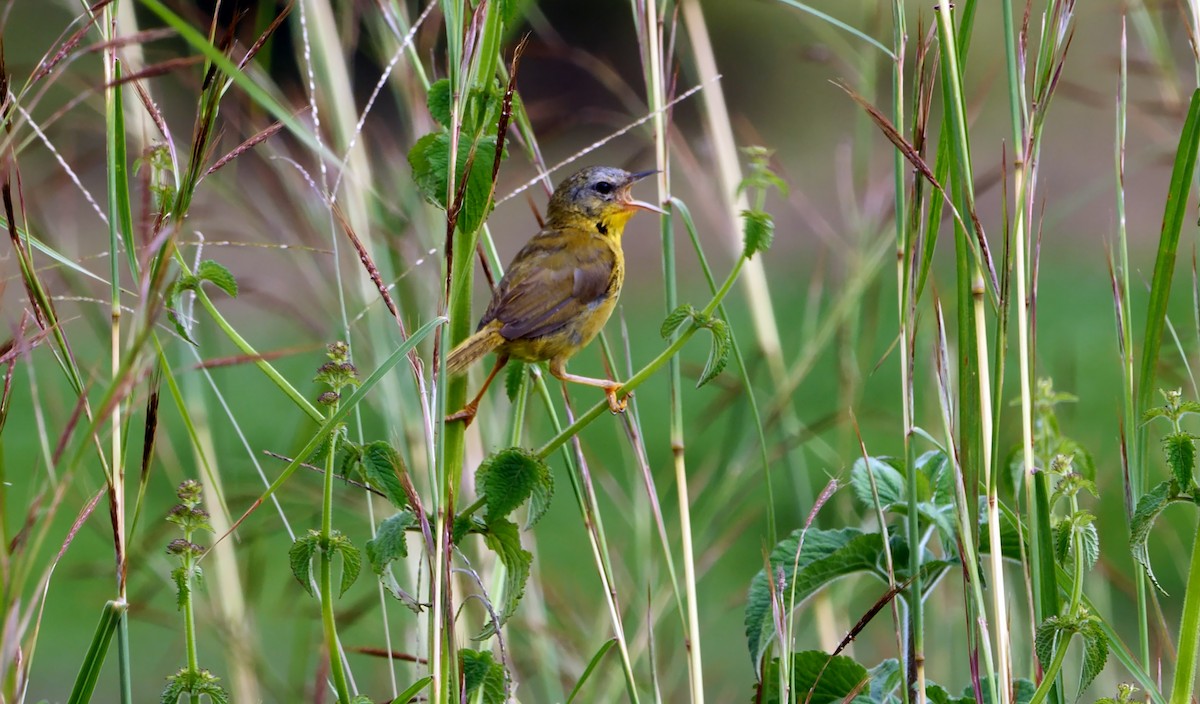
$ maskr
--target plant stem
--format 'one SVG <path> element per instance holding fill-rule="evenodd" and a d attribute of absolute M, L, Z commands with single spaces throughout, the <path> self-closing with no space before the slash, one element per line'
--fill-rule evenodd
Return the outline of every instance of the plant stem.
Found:
<path fill-rule="evenodd" d="M 1197 664 L 1200 659 L 1200 521 L 1198 521 L 1195 535 L 1193 539 L 1192 552 L 1179 633 L 1177 661 L 1170 700 L 1170 704 L 1188 704 L 1191 700 L 1196 678 Z"/>
<path fill-rule="evenodd" d="M 322 620 L 326 646 L 329 656 L 331 673 L 338 698 L 338 704 L 348 704 L 351 700 L 341 656 L 341 649 L 337 634 L 333 608 L 332 564 L 332 527 L 333 481 L 336 470 L 335 463 L 335 451 L 336 443 L 330 442 L 326 457 L 323 486 L 322 515 L 320 534 L 320 589 Z M 337 403 L 330 406 L 330 413 L 337 413 Z"/>

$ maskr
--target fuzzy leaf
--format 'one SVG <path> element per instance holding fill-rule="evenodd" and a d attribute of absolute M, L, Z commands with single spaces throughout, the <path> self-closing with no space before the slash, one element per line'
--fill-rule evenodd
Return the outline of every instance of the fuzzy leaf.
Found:
<path fill-rule="evenodd" d="M 1093 619 L 1089 619 L 1080 626 L 1079 632 L 1084 640 L 1084 658 L 1079 690 L 1081 693 L 1105 667 L 1109 652 L 1107 638 L 1100 624 Z"/>
<path fill-rule="evenodd" d="M 507 397 L 509 401 L 515 403 L 517 399 L 517 395 L 520 391 L 521 384 L 525 377 L 526 367 L 524 363 L 517 360 L 510 360 L 507 366 L 505 380 L 505 389 Z"/>
<path fill-rule="evenodd" d="M 405 510 L 397 513 L 380 523 L 376 531 L 375 537 L 365 543 L 365 549 L 368 560 L 374 573 L 379 576 L 383 576 L 390 563 L 398 559 L 406 558 L 408 554 L 406 541 L 407 529 L 416 523 L 416 517 L 411 511 Z"/>
<path fill-rule="evenodd" d="M 862 572 L 875 573 L 882 554 L 883 543 L 879 533 L 865 533 L 857 529 L 847 528 L 838 530 L 810 529 L 806 532 L 798 529 L 778 543 L 770 553 L 769 562 L 776 595 L 789 601 L 794 593 L 794 605 L 798 605 L 823 587 L 842 577 Z M 760 570 L 751 581 L 747 598 L 745 624 L 749 653 L 756 670 L 764 652 L 776 636 L 773 616 L 771 583 L 765 570 Z"/>
<path fill-rule="evenodd" d="M 238 297 L 238 285 L 235 279 L 228 269 L 213 260 L 204 260 L 199 265 L 196 271 L 196 278 L 200 281 L 209 281 L 219 288 L 231 297 Z"/>
<path fill-rule="evenodd" d="M 774 234 L 774 222 L 772 217 L 768 212 L 749 210 L 743 210 L 741 214 L 744 222 L 743 227 L 744 243 L 743 256 L 750 260 L 756 253 L 764 252 L 770 248 Z"/>
<path fill-rule="evenodd" d="M 199 283 L 195 276 L 181 276 L 167 288 L 164 297 L 164 306 L 169 320 L 173 325 L 178 335 L 184 340 L 194 346 L 198 345 L 190 336 L 177 312 L 177 302 L 179 294 L 186 290 L 191 290 Z"/>
<path fill-rule="evenodd" d="M 519 529 L 515 523 L 502 519 L 489 522 L 484 538 L 488 548 L 495 552 L 506 569 L 503 604 L 498 614 L 498 622 L 489 622 L 476 639 L 481 640 L 497 633 L 499 628 L 511 617 L 523 595 L 530 571 L 533 556 L 521 547 Z"/>
<path fill-rule="evenodd" d="M 1196 450 L 1194 440 L 1189 433 L 1174 433 L 1163 437 L 1163 446 L 1167 463 L 1171 470 L 1174 478 L 1180 487 L 1189 487 L 1192 483 L 1192 479 L 1196 463 Z"/>
<path fill-rule="evenodd" d="M 464 648 L 460 652 L 466 699 L 473 703 L 480 702 L 484 704 L 505 704 L 505 685 L 506 675 L 502 664 L 495 661 L 490 651 L 480 651 Z"/>
<path fill-rule="evenodd" d="M 880 506 L 886 510 L 891 505 L 905 502 L 905 476 L 892 462 L 892 458 L 881 456 L 868 458 L 869 466 L 861 457 L 853 463 L 850 475 L 851 486 L 857 499 L 864 507 L 872 508 L 875 504 L 870 480 L 873 475 Z"/>
<path fill-rule="evenodd" d="M 1145 570 L 1147 575 L 1156 588 L 1166 594 L 1154 575 L 1150 562 L 1147 543 L 1150 532 L 1157 517 L 1171 502 L 1177 486 L 1173 481 L 1166 481 L 1159 484 L 1141 496 L 1130 525 L 1130 544 L 1132 556 Z"/>
<path fill-rule="evenodd" d="M 440 131 L 425 135 L 410 149 L 408 158 L 413 174 L 414 182 L 427 201 L 445 210 L 447 206 L 447 178 L 449 162 L 450 138 L 448 132 Z M 475 145 L 475 156 L 469 176 L 457 225 L 459 232 L 473 232 L 478 229 L 494 205 L 491 199 L 491 175 L 496 145 L 495 137 L 487 136 L 480 139 Z M 456 166 L 455 189 L 461 184 L 472 147 L 468 139 L 459 142 Z"/>
<path fill-rule="evenodd" d="M 403 459 L 395 449 L 385 441 L 375 441 L 366 446 L 362 451 L 362 466 L 364 475 L 370 485 L 382 492 L 393 506 L 402 510 L 408 508 L 408 499 L 399 477 L 406 473 L 407 469 Z"/>
<path fill-rule="evenodd" d="M 312 530 L 295 541 L 289 551 L 289 559 L 291 570 L 294 576 L 301 585 L 310 595 L 314 595 L 311 583 L 311 563 L 318 546 L 320 537 L 317 531 Z"/>
<path fill-rule="evenodd" d="M 712 332 L 712 343 L 706 364 L 696 385 L 698 389 L 709 382 L 721 373 L 727 364 L 732 345 L 732 338 L 727 324 L 719 318 L 712 318 L 706 323 L 706 327 Z"/>
<path fill-rule="evenodd" d="M 331 552 L 342 556 L 342 572 L 339 591 L 339 598 L 355 582 L 361 570 L 362 561 L 360 553 L 347 536 L 336 532 L 331 538 Z"/>
<path fill-rule="evenodd" d="M 829 704 L 846 701 L 859 685 L 870 677 L 866 668 L 849 657 L 839 655 L 832 657 L 822 651 L 811 650 L 792 653 L 792 701 L 813 704 Z M 764 677 L 762 695 L 759 699 L 764 704 L 778 704 L 781 700 L 778 688 L 778 658 L 772 660 L 767 677 Z M 854 701 L 868 701 L 866 697 L 859 696 Z"/>
<path fill-rule="evenodd" d="M 486 499 L 486 519 L 489 523 L 507 516 L 530 497 L 535 486 L 544 482 L 550 473 L 546 464 L 529 451 L 519 448 L 508 448 L 497 453 L 485 460 L 476 473 L 476 493 Z"/>
<path fill-rule="evenodd" d="M 698 313 L 694 307 L 690 305 L 682 305 L 673 310 L 664 320 L 660 329 L 661 336 L 665 339 L 669 338 L 687 321 L 695 318 Z"/>
<path fill-rule="evenodd" d="M 1072 630 L 1071 626 L 1057 615 L 1048 618 L 1038 625 L 1035 634 L 1035 653 L 1043 668 L 1047 667 L 1051 661 L 1056 650 L 1061 647 L 1066 647 L 1067 641 Z"/>
<path fill-rule="evenodd" d="M 427 106 L 432 118 L 443 127 L 449 129 L 451 122 L 451 98 L 450 83 L 448 79 L 441 79 L 430 85 L 427 95 Z"/>
<path fill-rule="evenodd" d="M 548 470 L 539 475 L 530 495 L 525 525 L 523 529 L 528 530 L 538 523 L 549 509 L 555 486 L 552 473 Z"/>

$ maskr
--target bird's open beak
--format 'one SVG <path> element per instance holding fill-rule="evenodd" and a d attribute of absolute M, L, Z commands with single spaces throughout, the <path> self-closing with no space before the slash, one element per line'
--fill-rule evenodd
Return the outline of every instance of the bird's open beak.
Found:
<path fill-rule="evenodd" d="M 658 170 L 648 170 L 630 174 L 629 180 L 626 185 L 625 196 L 622 200 L 627 207 L 645 210 L 666 215 L 666 211 L 659 207 L 647 202 L 636 200 L 631 198 L 629 188 L 633 183 L 652 175 L 658 173 Z"/>

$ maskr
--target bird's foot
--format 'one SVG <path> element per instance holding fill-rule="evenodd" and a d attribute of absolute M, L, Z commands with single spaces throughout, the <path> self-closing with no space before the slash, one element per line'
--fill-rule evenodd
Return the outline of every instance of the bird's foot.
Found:
<path fill-rule="evenodd" d="M 469 426 L 473 420 L 477 412 L 477 404 L 469 403 L 460 410 L 445 417 L 445 422 L 449 423 L 461 421 L 464 423 L 464 427 Z"/>
<path fill-rule="evenodd" d="M 620 398 L 616 397 L 621 391 L 623 385 L 612 381 L 611 385 L 605 386 L 604 390 L 610 410 L 614 414 L 623 413 L 627 408 L 629 396 L 632 396 L 632 392 L 626 394 Z"/>

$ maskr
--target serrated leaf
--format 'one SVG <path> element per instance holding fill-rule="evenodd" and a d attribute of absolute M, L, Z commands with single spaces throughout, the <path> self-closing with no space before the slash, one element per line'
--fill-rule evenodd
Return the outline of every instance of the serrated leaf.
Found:
<path fill-rule="evenodd" d="M 1078 691 L 1082 692 L 1105 667 L 1109 651 L 1107 638 L 1101 625 L 1093 619 L 1089 619 L 1082 624 L 1079 631 L 1084 640 L 1084 657 L 1080 683 Z"/>
<path fill-rule="evenodd" d="M 310 595 L 314 595 L 311 583 L 311 563 L 318 546 L 320 537 L 316 530 L 310 530 L 307 534 L 299 538 L 294 542 L 289 550 L 289 560 L 292 574 Z"/>
<path fill-rule="evenodd" d="M 1200 414 L 1200 403 L 1193 401 L 1184 401 L 1180 403 L 1177 411 L 1180 417 L 1186 414 Z"/>
<path fill-rule="evenodd" d="M 865 462 L 861 457 L 854 461 L 850 474 L 850 484 L 856 498 L 866 508 L 874 508 L 874 497 L 872 492 L 871 479 L 873 475 L 880 506 L 886 509 L 891 505 L 905 502 L 905 476 L 891 463 L 892 458 L 881 456 L 879 457 L 869 457 Z"/>
<path fill-rule="evenodd" d="M 929 488 L 929 495 L 921 498 L 932 502 L 938 505 L 952 505 L 954 501 L 954 481 L 952 468 L 945 453 L 939 450 L 932 450 L 922 454 L 916 459 L 915 464 L 918 470 L 927 481 Z"/>
<path fill-rule="evenodd" d="M 870 700 L 877 704 L 888 704 L 894 700 L 892 693 L 901 685 L 901 670 L 899 662 L 896 658 L 889 658 L 883 660 L 869 671 L 870 678 L 869 695 Z M 927 683 L 927 694 L 931 683 Z"/>
<path fill-rule="evenodd" d="M 406 510 L 395 514 L 382 522 L 377 528 L 375 537 L 366 542 L 365 549 L 368 560 L 374 573 L 381 577 L 391 562 L 408 557 L 406 538 L 407 529 L 416 523 L 416 516 L 410 511 Z"/>
<path fill-rule="evenodd" d="M 450 138 L 448 132 L 440 131 L 424 135 L 410 150 L 408 156 L 415 184 L 427 201 L 445 210 L 447 194 L 447 180 L 450 146 Z M 457 224 L 459 232 L 473 232 L 478 229 L 494 205 L 491 199 L 491 175 L 496 145 L 495 136 L 485 136 L 475 144 L 475 158 L 469 175 Z M 470 140 L 461 140 L 459 146 L 456 166 L 455 189 L 461 184 L 472 147 Z"/>
<path fill-rule="evenodd" d="M 510 402 L 515 403 L 520 390 L 521 384 L 525 377 L 526 370 L 526 366 L 523 362 L 516 360 L 510 360 L 507 366 L 505 380 L 505 387 L 506 395 Z"/>
<path fill-rule="evenodd" d="M 1130 524 L 1130 545 L 1132 556 L 1141 565 L 1156 588 L 1166 594 L 1154 575 L 1150 562 L 1147 545 L 1149 534 L 1157 517 L 1171 502 L 1175 487 L 1172 481 L 1164 481 L 1141 496 Z"/>
<path fill-rule="evenodd" d="M 522 448 L 508 448 L 489 457 L 478 469 L 476 475 L 476 493 L 486 500 L 486 522 L 506 517 L 530 497 L 535 486 L 544 481 L 550 473 L 545 463 L 532 453 Z"/>
<path fill-rule="evenodd" d="M 177 676 L 171 676 L 167 678 L 168 682 L 161 695 L 160 700 L 160 704 L 175 704 L 184 693 L 184 683 L 183 679 Z"/>
<path fill-rule="evenodd" d="M 426 100 L 428 109 L 432 118 L 444 128 L 449 128 L 451 124 L 451 96 L 450 83 L 448 79 L 441 79 L 430 85 Z"/>
<path fill-rule="evenodd" d="M 1196 451 L 1194 440 L 1189 433 L 1174 433 L 1164 437 L 1162 442 L 1167 463 L 1176 482 L 1182 487 L 1187 487 L 1191 485 L 1196 462 Z"/>
<path fill-rule="evenodd" d="M 870 675 L 865 667 L 846 656 L 830 656 L 822 651 L 811 650 L 792 653 L 791 658 L 792 686 L 792 701 L 813 704 L 831 704 L 847 700 Z M 778 689 L 778 659 L 773 659 L 770 668 L 774 676 L 764 677 L 761 701 L 765 704 L 778 704 L 780 697 Z"/>
<path fill-rule="evenodd" d="M 548 510 L 554 493 L 555 484 L 552 473 L 548 470 L 540 476 L 534 486 L 530 495 L 526 521 L 524 529 L 528 530 L 538 523 Z"/>
<path fill-rule="evenodd" d="M 770 248 L 774 233 L 774 222 L 772 217 L 768 212 L 751 210 L 743 210 L 741 214 L 743 221 L 743 235 L 744 239 L 743 256 L 750 260 L 756 253 L 763 252 Z"/>
<path fill-rule="evenodd" d="M 1167 409 L 1161 406 L 1157 406 L 1149 409 L 1142 415 L 1141 423 L 1144 425 L 1156 418 L 1169 416 Z"/>
<path fill-rule="evenodd" d="M 335 532 L 331 537 L 331 551 L 335 554 L 340 555 L 342 559 L 342 572 L 339 591 L 340 598 L 356 580 L 361 571 L 362 559 L 360 553 L 349 538 L 343 534 Z"/>
<path fill-rule="evenodd" d="M 402 510 L 408 508 L 408 499 L 399 477 L 408 471 L 403 459 L 391 445 L 384 441 L 376 441 L 367 445 L 362 451 L 361 464 L 365 478 L 373 487 L 382 492 L 393 506 Z"/>
<path fill-rule="evenodd" d="M 882 555 L 883 543 L 879 533 L 865 533 L 857 529 L 847 528 L 838 530 L 809 529 L 805 532 L 799 529 L 773 547 L 768 561 L 773 577 L 783 576 L 782 585 L 776 584 L 775 594 L 789 601 L 794 594 L 794 605 L 798 605 L 823 587 L 842 577 L 863 572 L 875 572 Z M 763 654 L 776 635 L 771 597 L 772 592 L 766 571 L 760 570 L 751 581 L 747 597 L 745 624 L 748 648 L 756 672 Z"/>
<path fill-rule="evenodd" d="M 1055 652 L 1061 647 L 1066 647 L 1067 640 L 1072 630 L 1069 624 L 1056 615 L 1044 620 L 1037 628 L 1035 632 L 1035 653 L 1043 668 L 1047 667 L 1052 660 Z"/>
<path fill-rule="evenodd" d="M 664 320 L 660 328 L 660 335 L 665 339 L 669 338 L 686 322 L 695 318 L 697 314 L 696 309 L 690 305 L 682 305 L 670 312 Z"/>
<path fill-rule="evenodd" d="M 732 345 L 730 333 L 726 322 L 718 318 L 711 318 L 705 325 L 712 333 L 712 343 L 706 364 L 696 385 L 698 389 L 709 382 L 721 373 L 727 364 Z"/>
<path fill-rule="evenodd" d="M 522 596 L 529 576 L 533 556 L 521 547 L 519 529 L 515 523 L 502 519 L 489 522 L 484 537 L 486 546 L 495 552 L 506 569 L 505 573 L 503 605 L 498 614 L 498 622 L 494 621 L 488 623 L 476 639 L 481 640 L 495 634 L 514 612 Z"/>
<path fill-rule="evenodd" d="M 1070 522 L 1064 519 L 1053 528 L 1054 547 L 1055 559 L 1060 565 L 1064 565 L 1068 562 L 1070 554 L 1071 538 L 1072 532 Z"/>
<path fill-rule="evenodd" d="M 190 592 L 190 588 L 187 577 L 187 569 L 182 565 L 172 570 L 171 575 L 176 587 L 177 593 L 176 604 L 177 602 L 177 610 L 181 610 L 186 606 Z"/>
<path fill-rule="evenodd" d="M 505 683 L 506 677 L 504 667 L 495 661 L 490 651 L 480 651 L 464 648 L 459 651 L 462 662 L 464 688 L 468 702 L 486 704 L 505 704 Z"/>
<path fill-rule="evenodd" d="M 1098 560 L 1099 554 L 1099 536 L 1094 521 L 1090 520 L 1081 524 L 1077 520 L 1077 533 L 1084 563 L 1084 567 L 1086 571 L 1090 571 Z M 1086 517 L 1091 518 L 1090 513 Z"/>
<path fill-rule="evenodd" d="M 238 284 L 229 270 L 220 264 L 212 260 L 204 260 L 198 266 L 195 273 L 196 278 L 201 281 L 209 281 L 230 296 L 237 297 L 238 293 Z"/>

